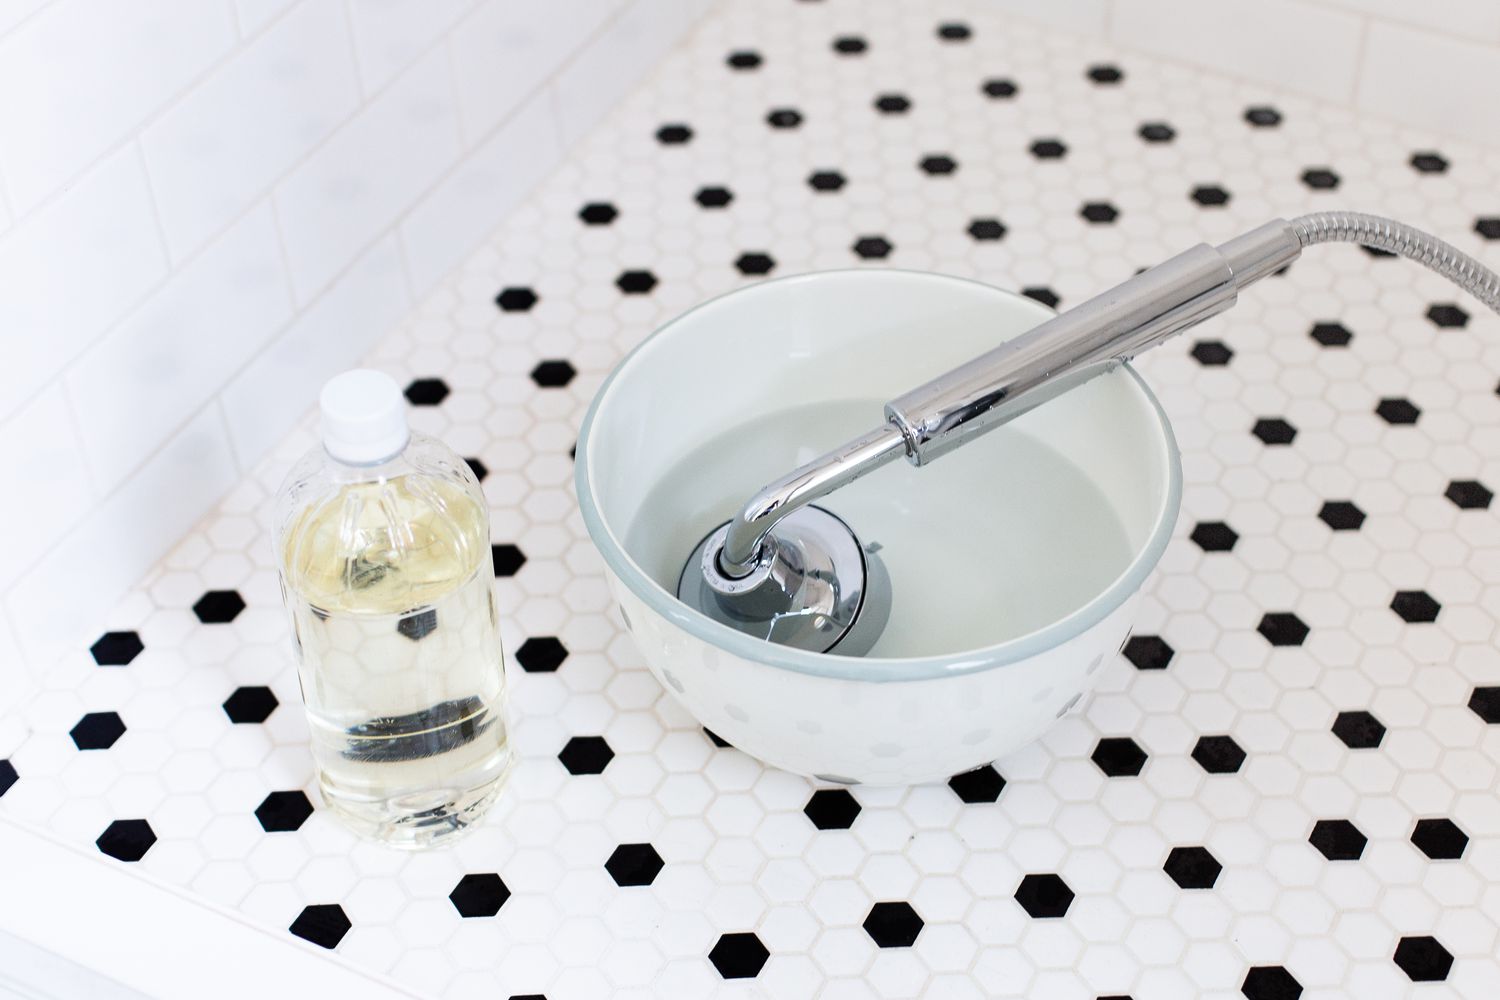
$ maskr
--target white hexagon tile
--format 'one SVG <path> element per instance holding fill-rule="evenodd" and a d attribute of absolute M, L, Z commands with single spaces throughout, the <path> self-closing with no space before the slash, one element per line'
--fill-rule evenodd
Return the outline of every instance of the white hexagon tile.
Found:
<path fill-rule="evenodd" d="M 1500 322 L 1416 265 L 1349 247 L 1323 247 L 1247 293 L 1238 308 L 1138 362 L 1172 417 L 1184 452 L 1184 512 L 1130 639 L 1091 697 L 1034 746 L 948 783 L 903 789 L 829 788 L 766 768 L 699 729 L 648 674 L 620 625 L 572 499 L 570 450 L 589 398 L 614 363 L 656 325 L 705 298 L 752 281 L 821 268 L 897 266 L 977 277 L 1064 308 L 1197 241 L 1218 242 L 1273 217 L 1332 207 L 1380 211 L 1426 227 L 1500 264 L 1500 154 L 1013 21 L 978 0 L 923 3 L 767 0 L 724 5 L 583 143 L 553 177 L 368 359 L 405 383 L 415 425 L 472 457 L 490 503 L 520 764 L 501 802 L 477 831 L 448 851 L 412 856 L 357 842 L 319 808 L 269 544 L 268 500 L 312 426 L 296 434 L 122 601 L 99 638 L 51 671 L 48 689 L 0 727 L 0 812 L 330 950 L 330 959 L 388 976 L 424 995 L 466 997 L 1081 998 L 1500 996 L 1500 503 Z"/>

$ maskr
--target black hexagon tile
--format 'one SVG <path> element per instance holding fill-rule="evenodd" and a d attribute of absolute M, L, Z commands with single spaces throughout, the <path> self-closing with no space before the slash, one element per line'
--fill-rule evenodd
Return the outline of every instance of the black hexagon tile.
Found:
<path fill-rule="evenodd" d="M 910 904 L 904 901 L 876 902 L 863 922 L 863 928 L 879 948 L 911 947 L 915 944 L 924 925 L 923 921 Z"/>
<path fill-rule="evenodd" d="M 1104 774 L 1110 777 L 1133 777 L 1140 774 L 1147 761 L 1147 753 L 1131 737 L 1107 737 L 1098 741 L 1092 755 L 1093 761 Z"/>
<path fill-rule="evenodd" d="M 1462 857 L 1470 839 L 1452 820 L 1445 818 L 1425 818 L 1417 821 L 1410 838 L 1411 842 L 1427 857 L 1434 860 L 1455 860 Z"/>
<path fill-rule="evenodd" d="M 502 578 L 514 576 L 525 565 L 527 558 L 519 547 L 509 542 L 491 545 L 493 568 L 496 576 Z"/>
<path fill-rule="evenodd" d="M 1159 144 L 1170 143 L 1176 138 L 1176 131 L 1172 126 L 1164 122 L 1148 122 L 1141 124 L 1137 131 L 1138 136 L 1147 143 Z"/>
<path fill-rule="evenodd" d="M 1285 967 L 1272 965 L 1273 966 L 1255 966 L 1247 971 L 1241 985 L 1241 993 L 1248 1000 L 1299 1000 L 1303 993 L 1303 987 Z"/>
<path fill-rule="evenodd" d="M 602 773 L 614 758 L 615 754 L 602 736 L 579 736 L 569 739 L 558 755 L 558 759 L 571 775 L 597 775 Z"/>
<path fill-rule="evenodd" d="M 1330 348 L 1339 347 L 1347 347 L 1353 338 L 1352 334 L 1343 323 L 1335 321 L 1315 323 L 1311 328 L 1309 336 L 1321 346 Z"/>
<path fill-rule="evenodd" d="M 144 646 L 136 631 L 115 631 L 106 633 L 97 640 L 90 648 L 90 652 L 96 664 L 103 666 L 127 666 L 144 650 Z"/>
<path fill-rule="evenodd" d="M 1221 341 L 1215 340 L 1206 340 L 1195 343 L 1190 353 L 1200 364 L 1206 367 L 1220 367 L 1228 364 L 1233 356 L 1233 351 Z"/>
<path fill-rule="evenodd" d="M 1433 936 L 1420 935 L 1401 938 L 1395 950 L 1393 960 L 1412 982 L 1440 982 L 1446 980 L 1454 963 L 1454 956 Z"/>
<path fill-rule="evenodd" d="M 1191 756 L 1203 770 L 1211 774 L 1231 774 L 1238 771 L 1246 759 L 1246 753 L 1232 737 L 1227 735 L 1210 735 L 1199 738 L 1192 749 Z"/>
<path fill-rule="evenodd" d="M 637 295 L 650 293 L 656 286 L 658 282 L 656 277 L 651 271 L 644 269 L 628 269 L 620 273 L 615 282 L 619 290 L 623 293 Z"/>
<path fill-rule="evenodd" d="M 1340 177 L 1333 171 L 1327 168 L 1309 168 L 1301 173 L 1301 181 L 1308 188 L 1315 191 L 1330 191 L 1337 188 L 1341 181 Z"/>
<path fill-rule="evenodd" d="M 236 689 L 223 704 L 223 710 L 232 722 L 239 724 L 263 723 L 278 706 L 278 700 L 269 688 L 262 686 L 249 686 Z"/>
<path fill-rule="evenodd" d="M 819 170 L 809 174 L 807 182 L 810 188 L 817 192 L 826 193 L 841 191 L 847 182 L 846 177 L 840 172 L 836 170 Z"/>
<path fill-rule="evenodd" d="M 351 929 L 352 925 L 342 907 L 337 904 L 312 904 L 304 907 L 289 926 L 290 933 L 322 948 L 331 950 L 336 948 Z"/>
<path fill-rule="evenodd" d="M 538 297 L 534 290 L 528 287 L 513 286 L 503 289 L 496 297 L 496 304 L 502 312 L 514 313 L 530 311 L 538 301 Z"/>
<path fill-rule="evenodd" d="M 1122 652 L 1126 659 L 1139 670 L 1165 670 L 1171 662 L 1175 651 L 1162 637 L 1151 635 L 1134 635 L 1126 640 Z"/>
<path fill-rule="evenodd" d="M 1251 432 L 1266 445 L 1288 445 L 1295 441 L 1297 430 L 1283 418 L 1275 417 L 1268 417 L 1257 419 Z"/>
<path fill-rule="evenodd" d="M 982 94 L 994 100 L 1007 100 L 1016 96 L 1019 91 L 1017 84 L 1008 78 L 997 77 L 985 81 L 981 88 Z"/>
<path fill-rule="evenodd" d="M 126 727 L 120 716 L 114 712 L 87 713 L 72 729 L 69 734 L 79 750 L 95 750 L 110 749 L 126 731 Z"/>
<path fill-rule="evenodd" d="M 1348 747 L 1352 749 L 1371 749 L 1379 747 L 1386 733 L 1386 727 L 1368 711 L 1355 710 L 1339 712 L 1332 725 L 1332 733 Z"/>
<path fill-rule="evenodd" d="M 647 886 L 652 884 L 664 866 L 663 860 L 653 846 L 648 843 L 622 844 L 615 849 L 605 863 L 605 868 L 618 886 Z"/>
<path fill-rule="evenodd" d="M 1489 508 L 1494 497 L 1494 492 L 1477 480 L 1455 480 L 1450 482 L 1443 495 L 1461 510 L 1484 510 Z"/>
<path fill-rule="evenodd" d="M 587 226 L 606 226 L 612 223 L 619 215 L 618 209 L 612 204 L 608 202 L 591 202 L 584 205 L 578 212 L 579 219 Z"/>
<path fill-rule="evenodd" d="M 1244 120 L 1253 127 L 1260 128 L 1273 128 L 1279 126 L 1282 121 L 1282 116 L 1278 110 L 1273 107 L 1265 105 L 1256 105 L 1246 109 L 1243 116 Z"/>
<path fill-rule="evenodd" d="M 1222 866 L 1206 848 L 1195 846 L 1173 847 L 1164 863 L 1164 871 L 1181 889 L 1212 889 L 1222 870 Z"/>
<path fill-rule="evenodd" d="M 1399 397 L 1382 398 L 1375 408 L 1376 414 L 1387 423 L 1393 425 L 1411 425 L 1417 423 L 1420 416 L 1420 409 L 1407 399 Z"/>
<path fill-rule="evenodd" d="M 999 241 L 1005 234 L 1006 228 L 1001 221 L 993 217 L 979 217 L 972 220 L 965 231 L 975 240 L 983 242 Z"/>
<path fill-rule="evenodd" d="M 779 130 L 790 130 L 798 128 L 803 122 L 803 114 L 795 108 L 782 107 L 773 109 L 766 115 L 766 122 L 771 128 Z"/>
<path fill-rule="evenodd" d="M 851 793 L 844 789 L 820 789 L 812 794 L 802 810 L 810 821 L 820 830 L 839 830 L 851 828 L 861 811 L 861 806 Z"/>
<path fill-rule="evenodd" d="M 1320 509 L 1318 516 L 1330 528 L 1336 531 L 1357 531 L 1362 525 L 1366 516 L 1364 512 L 1350 500 L 1326 501 Z"/>
<path fill-rule="evenodd" d="M 1310 632 L 1309 628 L 1294 612 L 1267 612 L 1260 620 L 1257 630 L 1271 645 L 1281 647 L 1302 645 L 1306 640 Z"/>
<path fill-rule="evenodd" d="M 555 637 L 546 637 L 531 637 L 524 641 L 515 653 L 515 660 L 527 673 L 550 673 L 556 671 L 568 658 L 568 649 Z"/>
<path fill-rule="evenodd" d="M 655 135 L 658 143 L 665 146 L 680 146 L 689 143 L 693 136 L 693 131 L 689 126 L 679 123 L 671 123 L 663 125 L 657 129 Z"/>
<path fill-rule="evenodd" d="M 970 804 L 996 801 L 1004 790 L 1005 780 L 992 765 L 985 765 L 979 768 L 954 776 L 948 781 L 949 786 L 962 801 Z"/>
<path fill-rule="evenodd" d="M 1225 523 L 1214 521 L 1212 522 L 1202 522 L 1196 525 L 1190 536 L 1193 542 L 1205 552 L 1225 552 L 1232 551 L 1240 535 Z"/>
<path fill-rule="evenodd" d="M 553 359 L 539 362 L 531 371 L 531 379 L 538 387 L 547 388 L 559 388 L 567 386 L 577 374 L 571 363 L 564 359 Z"/>
<path fill-rule="evenodd" d="M 1482 686 L 1475 688 L 1468 702 L 1468 707 L 1487 724 L 1500 724 L 1500 687 L 1494 686 Z"/>
<path fill-rule="evenodd" d="M 1050 288 L 1043 286 L 1026 286 L 1021 289 L 1021 294 L 1054 309 L 1059 307 L 1061 300 L 1060 296 Z"/>
<path fill-rule="evenodd" d="M 741 979 L 754 978 L 760 974 L 769 957 L 769 952 L 757 935 L 751 932 L 736 932 L 721 935 L 708 953 L 709 962 L 723 979 Z"/>
<path fill-rule="evenodd" d="M 148 821 L 144 819 L 124 819 L 112 821 L 95 842 L 100 852 L 119 861 L 139 862 L 157 842 L 157 836 Z"/>
<path fill-rule="evenodd" d="M 700 188 L 693 198 L 699 206 L 706 209 L 717 209 L 727 207 L 733 200 L 733 194 L 727 187 L 714 185 Z"/>
<path fill-rule="evenodd" d="M 1066 915 L 1075 898 L 1075 894 L 1059 875 L 1049 873 L 1025 875 L 1014 893 L 1015 900 L 1030 917 L 1040 919 L 1062 918 Z"/>
<path fill-rule="evenodd" d="M 1350 861 L 1360 859 L 1365 849 L 1368 839 L 1351 821 L 1341 819 L 1320 820 L 1314 824 L 1308 841 L 1329 861 Z"/>
<path fill-rule="evenodd" d="M 313 807 L 305 793 L 300 790 L 271 792 L 255 810 L 255 815 L 262 828 L 268 832 L 292 832 L 300 829 L 313 812 Z"/>
<path fill-rule="evenodd" d="M 456 911 L 465 918 L 494 917 L 512 895 L 499 874 L 493 873 L 476 873 L 463 876 L 449 894 L 449 899 Z"/>
<path fill-rule="evenodd" d="M 410 382 L 404 391 L 405 397 L 412 406 L 421 407 L 436 406 L 441 404 L 450 394 L 450 389 L 442 379 L 436 378 L 419 378 Z"/>

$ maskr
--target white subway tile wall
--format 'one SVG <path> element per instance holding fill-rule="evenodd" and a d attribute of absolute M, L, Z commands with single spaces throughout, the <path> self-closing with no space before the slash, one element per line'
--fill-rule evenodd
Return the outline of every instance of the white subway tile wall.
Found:
<path fill-rule="evenodd" d="M 7 356 L 0 368 L 0 419 L 21 406 L 166 276 L 168 268 L 139 151 L 132 143 L 111 152 L 59 197 L 42 209 L 20 219 L 0 244 L 0 329 L 4 334 Z"/>
<path fill-rule="evenodd" d="M 359 85 L 341 0 L 308 0 L 248 44 L 141 133 L 140 141 L 155 188 L 157 207 L 173 259 L 181 259 L 223 228 L 249 205 L 263 197 L 268 186 L 327 137 L 360 106 Z M 236 109 L 254 109 L 249 115 Z"/>
<path fill-rule="evenodd" d="M 596 30 L 600 23 L 623 6 L 618 0 L 579 0 L 535 6 L 523 20 L 515 18 L 513 0 L 489 0 L 464 21 L 456 35 L 452 48 L 465 136 L 485 134 L 550 77 L 576 47 L 579 38 Z"/>
<path fill-rule="evenodd" d="M 589 0 L 542 6 L 494 0 L 0 0 L 0 431 L 0 460 L 23 473 L 28 488 L 0 494 L 0 660 L 14 641 L 36 665 L 145 570 L 306 412 L 324 378 L 355 363 L 552 169 L 584 121 L 598 117 L 711 6 L 712 0 Z M 583 61 L 598 62 L 598 94 L 578 97 Z"/>
<path fill-rule="evenodd" d="M 221 59 L 237 41 L 231 10 L 221 3 L 198 0 L 59 0 L 0 41 L 0 161 L 12 207 L 21 214 L 48 198 Z"/>
<path fill-rule="evenodd" d="M 1211 4 L 1194 0 L 1129 0 L 1115 4 L 1110 17 L 1114 41 L 1155 54 L 1188 60 L 1217 71 L 1269 83 L 1318 98 L 1346 103 L 1353 97 L 1363 23 L 1359 17 L 1331 7 L 1294 0 L 1220 0 Z"/>
<path fill-rule="evenodd" d="M 337 273 L 458 160 L 460 142 L 448 55 L 434 48 L 279 184 L 273 200 L 280 224 L 293 285 L 299 304 L 313 300 Z"/>
<path fill-rule="evenodd" d="M 1500 43 L 1461 39 L 1399 24 L 1375 23 L 1369 29 L 1357 94 L 1360 108 L 1413 125 L 1495 144 L 1500 137 Z M 1500 2 L 1492 8 L 1500 13 Z"/>
<path fill-rule="evenodd" d="M 71 366 L 65 379 L 87 458 L 100 488 L 107 491 L 118 485 L 260 350 L 291 317 L 293 309 L 271 209 L 262 203 L 240 220 Z"/>
<path fill-rule="evenodd" d="M 10 488 L 0 491 L 0 578 L 0 587 L 8 587 L 32 563 L 69 530 L 70 526 L 92 506 L 95 495 L 73 427 L 62 386 L 54 382 L 9 420 L 0 425 L 0 452 L 9 467 L 5 475 Z"/>

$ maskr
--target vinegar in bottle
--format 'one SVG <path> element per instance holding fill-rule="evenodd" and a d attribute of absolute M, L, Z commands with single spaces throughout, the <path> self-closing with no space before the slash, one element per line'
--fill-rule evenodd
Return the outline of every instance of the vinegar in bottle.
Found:
<path fill-rule="evenodd" d="M 466 462 L 434 439 L 407 432 L 404 399 L 394 381 L 378 372 L 357 369 L 330 380 L 321 396 L 323 443 L 294 466 L 278 496 L 277 549 L 284 599 L 290 614 L 300 682 L 322 794 L 328 807 L 358 833 L 396 846 L 416 848 L 439 844 L 474 823 L 496 797 L 512 764 L 505 707 L 506 686 L 495 601 L 486 503 Z"/>

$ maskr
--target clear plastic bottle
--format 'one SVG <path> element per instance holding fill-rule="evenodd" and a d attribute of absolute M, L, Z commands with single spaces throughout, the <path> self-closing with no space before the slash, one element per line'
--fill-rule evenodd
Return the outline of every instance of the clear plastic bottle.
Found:
<path fill-rule="evenodd" d="M 408 431 L 404 399 L 394 380 L 379 372 L 357 369 L 330 380 L 321 394 L 322 444 L 293 466 L 277 497 L 276 544 L 284 599 L 291 617 L 301 685 L 322 792 L 327 805 L 359 833 L 397 846 L 413 848 L 439 844 L 475 821 L 495 798 L 512 764 L 505 708 L 505 677 L 494 596 L 487 506 L 468 464 L 440 442 Z"/>

